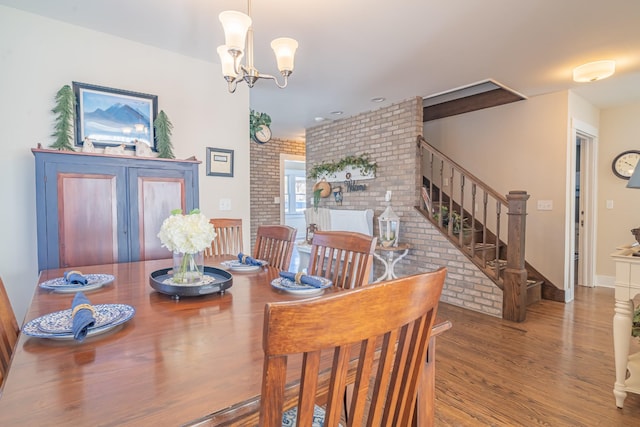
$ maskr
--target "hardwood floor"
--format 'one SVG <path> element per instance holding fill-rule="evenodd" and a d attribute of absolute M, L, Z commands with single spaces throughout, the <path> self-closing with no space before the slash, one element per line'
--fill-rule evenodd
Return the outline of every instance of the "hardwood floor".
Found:
<path fill-rule="evenodd" d="M 454 326 L 438 338 L 436 345 L 436 391 L 435 426 L 640 426 L 640 395 L 628 393 L 623 409 L 616 408 L 612 391 L 615 379 L 612 331 L 612 320 L 614 312 L 614 289 L 576 287 L 576 301 L 566 304 L 544 300 L 528 308 L 526 321 L 522 323 L 510 322 L 440 303 L 438 318 L 450 320 Z M 640 351 L 640 343 L 632 341 L 631 352 Z"/>

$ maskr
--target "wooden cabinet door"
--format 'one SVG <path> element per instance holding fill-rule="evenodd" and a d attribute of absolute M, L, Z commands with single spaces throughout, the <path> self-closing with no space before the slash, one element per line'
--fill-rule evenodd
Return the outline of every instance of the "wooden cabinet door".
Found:
<path fill-rule="evenodd" d="M 126 184 L 124 168 L 94 166 L 91 172 L 77 172 L 77 165 L 51 163 L 46 165 L 46 198 L 54 208 L 47 211 L 47 234 L 48 256 L 47 265 L 41 268 L 69 267 L 110 263 L 127 261 L 128 249 L 126 243 Z"/>
<path fill-rule="evenodd" d="M 157 236 L 163 221 L 176 209 L 180 209 L 184 212 L 188 212 L 194 208 L 193 191 L 188 191 L 193 184 L 193 173 L 189 171 L 155 170 L 138 168 L 129 170 L 129 179 L 131 206 L 137 206 L 137 211 L 135 215 L 131 214 L 131 260 L 144 260 L 169 258 L 173 255 L 169 250 L 161 246 L 160 240 Z"/>

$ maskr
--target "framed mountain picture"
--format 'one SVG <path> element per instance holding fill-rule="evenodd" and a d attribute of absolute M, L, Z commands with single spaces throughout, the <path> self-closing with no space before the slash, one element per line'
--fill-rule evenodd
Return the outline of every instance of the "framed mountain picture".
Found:
<path fill-rule="evenodd" d="M 157 115 L 157 96 L 129 91 L 73 82 L 73 88 L 76 99 L 76 145 L 81 146 L 87 137 L 96 146 L 118 146 L 122 145 L 126 148 L 134 149 L 136 142 L 143 142 L 156 152 L 156 147 L 153 123 Z"/>

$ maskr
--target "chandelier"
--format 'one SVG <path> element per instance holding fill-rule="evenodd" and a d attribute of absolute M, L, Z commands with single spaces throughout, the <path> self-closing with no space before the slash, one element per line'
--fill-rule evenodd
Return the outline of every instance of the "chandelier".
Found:
<path fill-rule="evenodd" d="M 238 82 L 244 80 L 251 89 L 258 79 L 271 79 L 278 87 L 283 88 L 287 86 L 289 74 L 293 73 L 295 52 L 298 46 L 298 42 L 290 38 L 278 38 L 271 41 L 271 46 L 275 53 L 278 69 L 284 78 L 284 82 L 280 84 L 275 76 L 264 74 L 260 74 L 254 66 L 253 59 L 253 35 L 251 15 L 251 0 L 248 0 L 248 14 L 236 11 L 224 11 L 219 15 L 219 19 L 222 24 L 225 35 L 225 45 L 219 46 L 217 51 L 221 61 L 223 75 L 228 84 L 228 89 L 231 93 L 235 92 Z M 246 64 L 241 63 L 246 52 Z"/>

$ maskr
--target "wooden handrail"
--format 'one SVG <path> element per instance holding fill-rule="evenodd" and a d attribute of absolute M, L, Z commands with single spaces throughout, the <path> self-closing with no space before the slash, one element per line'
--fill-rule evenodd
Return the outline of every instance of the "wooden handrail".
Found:
<path fill-rule="evenodd" d="M 501 201 L 504 206 L 508 205 L 507 198 L 491 188 L 470 172 L 455 162 L 447 156 L 428 143 L 420 134 L 417 138 L 419 147 L 437 153 L 439 157 L 451 164 L 453 168 L 473 182 L 478 183 L 487 193 L 492 195 L 497 200 Z"/>
<path fill-rule="evenodd" d="M 443 234 L 490 277 L 503 291 L 503 319 L 521 322 L 525 320 L 527 279 L 524 254 L 526 205 L 529 195 L 523 191 L 511 191 L 508 196 L 503 196 L 460 165 L 428 143 L 422 136 L 417 136 L 417 144 L 421 151 L 428 153 L 428 171 L 420 170 L 422 178 L 428 185 L 427 194 L 429 201 L 425 203 L 426 208 L 423 214 L 440 229 Z M 507 235 L 503 236 L 505 228 Z M 505 220 L 503 213 L 507 214 Z"/>

